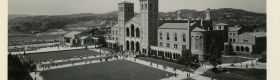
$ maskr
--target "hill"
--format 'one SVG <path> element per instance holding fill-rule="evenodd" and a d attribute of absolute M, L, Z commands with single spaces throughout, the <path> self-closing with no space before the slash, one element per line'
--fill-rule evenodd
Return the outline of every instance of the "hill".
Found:
<path fill-rule="evenodd" d="M 9 28 L 9 34 L 21 34 L 40 33 L 48 31 L 59 30 L 61 29 L 66 30 L 70 27 L 74 29 L 78 28 L 79 27 L 84 27 L 84 29 L 91 27 L 103 27 L 112 26 L 112 24 L 116 24 L 117 22 L 118 15 L 118 11 L 111 11 L 113 12 L 95 14 L 93 13 L 82 13 L 78 14 L 62 15 L 43 15 L 33 16 L 27 15 L 9 14 L 8 26 Z M 230 26 L 239 25 L 246 26 L 248 29 L 248 31 L 254 31 L 254 29 L 266 29 L 266 14 L 262 13 L 258 13 L 247 11 L 241 9 L 225 8 L 221 8 L 219 9 L 212 9 L 211 12 L 211 16 L 215 24 L 216 23 L 221 22 L 226 23 L 232 25 Z M 172 20 L 178 17 L 177 16 L 178 11 L 180 11 L 183 19 L 201 19 L 205 18 L 205 10 L 201 11 L 185 9 L 180 10 L 178 10 L 171 12 L 159 12 L 159 19 L 170 19 Z M 98 25 L 105 20 L 106 24 Z M 135 13 L 135 16 L 140 14 L 139 13 Z"/>

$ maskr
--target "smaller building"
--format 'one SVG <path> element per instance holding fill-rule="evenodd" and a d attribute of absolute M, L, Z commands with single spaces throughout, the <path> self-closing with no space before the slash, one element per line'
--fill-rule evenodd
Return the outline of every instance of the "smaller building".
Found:
<path fill-rule="evenodd" d="M 253 32 L 251 33 L 243 33 L 239 35 L 237 35 L 237 40 L 235 42 L 231 42 L 233 47 L 234 52 L 249 53 L 260 53 L 266 50 L 266 32 Z M 225 45 L 228 46 L 229 42 L 225 42 Z"/>
<path fill-rule="evenodd" d="M 88 46 L 96 44 L 98 42 L 98 38 L 92 37 L 92 33 L 87 33 L 86 31 L 82 32 L 77 31 L 74 31 L 70 32 L 66 34 L 65 33 L 64 40 L 66 44 L 66 45 L 73 46 L 71 45 L 82 46 Z"/>

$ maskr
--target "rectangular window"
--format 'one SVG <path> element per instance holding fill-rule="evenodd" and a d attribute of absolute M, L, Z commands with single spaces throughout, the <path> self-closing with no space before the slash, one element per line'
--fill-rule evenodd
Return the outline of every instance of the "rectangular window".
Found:
<path fill-rule="evenodd" d="M 174 43 L 174 47 L 176 50 L 178 45 L 176 43 L 175 45 Z"/>
<path fill-rule="evenodd" d="M 235 33 L 233 33 L 233 37 L 235 37 Z"/>
<path fill-rule="evenodd" d="M 160 41 L 160 46 L 163 47 L 163 43 L 161 42 Z"/>
<path fill-rule="evenodd" d="M 182 49 L 186 49 L 186 45 L 182 45 Z"/>
<path fill-rule="evenodd" d="M 235 42 L 235 39 L 233 39 L 233 42 Z"/>
<path fill-rule="evenodd" d="M 229 42 L 232 42 L 232 39 L 230 37 Z"/>
<path fill-rule="evenodd" d="M 168 43 L 166 43 L 166 47 L 170 47 L 170 44 Z"/>

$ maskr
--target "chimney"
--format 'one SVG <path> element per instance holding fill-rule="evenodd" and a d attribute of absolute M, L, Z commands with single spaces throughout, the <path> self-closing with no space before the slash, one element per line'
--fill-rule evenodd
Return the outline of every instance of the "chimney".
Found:
<path fill-rule="evenodd" d="M 190 20 L 188 20 L 188 25 L 190 28 Z"/>
<path fill-rule="evenodd" d="M 203 26 L 203 20 L 202 18 L 200 24 L 201 22 L 201 26 Z"/>

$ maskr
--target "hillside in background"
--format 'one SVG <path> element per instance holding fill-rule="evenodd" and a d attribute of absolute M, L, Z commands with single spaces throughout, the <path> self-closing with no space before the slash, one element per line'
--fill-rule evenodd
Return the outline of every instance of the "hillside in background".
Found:
<path fill-rule="evenodd" d="M 99 14 L 89 13 L 85 13 L 66 15 L 41 15 L 35 16 L 27 15 L 9 14 L 8 17 L 9 18 L 8 23 L 8 33 L 11 34 L 32 34 L 48 32 L 63 31 L 68 31 L 77 30 L 79 29 L 84 30 L 89 28 L 104 27 L 108 27 L 113 25 L 117 23 L 118 11 L 113 11 L 111 12 Z M 214 24 L 217 23 L 221 22 L 229 24 L 232 26 L 239 25 L 245 28 L 249 31 L 254 31 L 258 30 L 261 31 L 265 31 L 266 29 L 266 14 L 262 13 L 258 13 L 247 11 L 240 9 L 224 8 L 220 8 L 222 9 L 212 9 L 211 12 L 211 16 L 214 22 Z M 173 20 L 177 18 L 177 15 L 178 11 L 180 11 L 183 19 L 188 19 L 192 20 L 199 19 L 203 19 L 205 16 L 205 10 L 203 11 L 199 11 L 186 9 L 182 9 L 182 10 L 172 11 L 174 12 L 159 12 L 159 19 L 163 19 L 167 20 L 168 19 Z M 140 14 L 139 13 L 135 13 L 135 16 Z M 103 24 L 100 23 L 105 23 Z"/>

